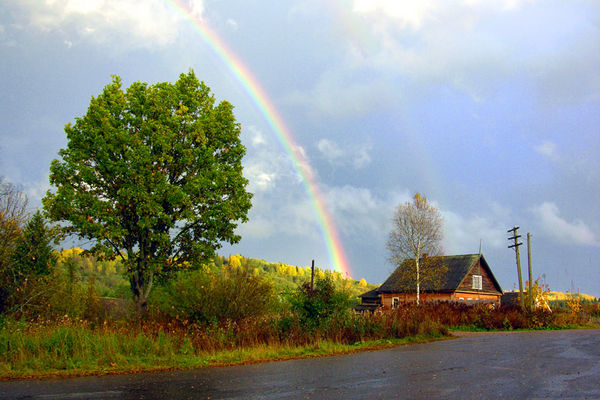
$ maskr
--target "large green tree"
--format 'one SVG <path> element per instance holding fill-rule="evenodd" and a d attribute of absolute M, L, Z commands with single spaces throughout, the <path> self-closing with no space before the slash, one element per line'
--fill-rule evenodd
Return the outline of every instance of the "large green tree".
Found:
<path fill-rule="evenodd" d="M 140 311 L 144 311 L 147 298 L 156 279 L 192 262 L 212 256 L 222 242 L 235 243 L 241 239 L 234 231 L 239 222 L 245 222 L 251 205 L 251 194 L 246 191 L 248 181 L 242 175 L 242 158 L 246 151 L 240 140 L 240 126 L 234 118 L 232 105 L 224 100 L 217 104 L 209 88 L 191 72 L 181 75 L 175 83 L 164 82 L 151 85 L 137 81 L 123 92 L 120 78 L 115 76 L 100 95 L 92 98 L 86 114 L 65 127 L 68 141 L 66 148 L 59 151 L 60 160 L 53 160 L 50 169 L 50 181 L 57 189 L 47 193 L 43 201 L 48 217 L 55 221 L 67 221 L 66 231 L 91 240 L 94 245 L 92 251 L 105 256 L 121 258 L 126 266 L 134 299 Z"/>

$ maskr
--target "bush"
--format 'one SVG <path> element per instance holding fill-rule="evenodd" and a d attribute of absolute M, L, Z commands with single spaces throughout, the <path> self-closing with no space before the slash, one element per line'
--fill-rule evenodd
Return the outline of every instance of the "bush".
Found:
<path fill-rule="evenodd" d="M 291 293 L 288 299 L 293 313 L 297 316 L 302 326 L 311 330 L 322 327 L 333 317 L 339 317 L 349 311 L 351 302 L 350 297 L 346 292 L 340 290 L 336 290 L 333 281 L 329 276 L 325 278 L 317 280 L 314 288 L 307 282 Z"/>
<path fill-rule="evenodd" d="M 10 299 L 11 307 L 7 312 L 18 318 L 24 318 L 28 320 L 51 320 L 65 316 L 80 319 L 85 319 L 94 323 L 103 321 L 107 316 L 104 308 L 92 281 L 86 285 L 71 281 L 63 271 L 54 269 L 48 276 L 31 276 L 23 280 L 19 286 L 11 295 Z"/>
<path fill-rule="evenodd" d="M 276 297 L 273 288 L 267 281 L 241 268 L 232 268 L 218 271 L 197 270 L 179 273 L 175 278 L 156 290 L 150 299 L 150 308 L 159 314 L 159 318 L 167 317 L 180 321 L 186 321 L 204 324 L 221 322 L 226 320 L 237 321 L 266 314 L 273 309 Z"/>

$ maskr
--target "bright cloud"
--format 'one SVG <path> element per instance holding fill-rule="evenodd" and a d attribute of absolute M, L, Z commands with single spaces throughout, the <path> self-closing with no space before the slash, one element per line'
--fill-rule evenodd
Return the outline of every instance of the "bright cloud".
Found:
<path fill-rule="evenodd" d="M 402 28 L 407 27 L 415 29 L 420 28 L 425 20 L 431 17 L 431 12 L 434 8 L 434 2 L 426 0 L 417 1 L 405 0 L 354 0 L 353 11 L 360 14 L 381 15 L 394 19 Z"/>
<path fill-rule="evenodd" d="M 345 185 L 340 187 L 326 187 L 325 194 L 327 205 L 341 231 L 348 235 L 361 236 L 378 239 L 384 242 L 391 228 L 391 221 L 394 210 L 397 205 L 410 200 L 409 192 L 391 192 L 383 197 L 374 195 L 368 188 Z"/>
<path fill-rule="evenodd" d="M 249 190 L 252 192 L 264 192 L 274 190 L 277 184 L 282 177 L 290 177 L 296 175 L 289 159 L 277 148 L 275 143 L 270 139 L 266 137 L 263 132 L 254 126 L 251 126 L 243 131 L 243 142 L 249 142 L 252 147 L 252 151 L 249 151 L 244 159 L 244 175 L 249 181 Z"/>
<path fill-rule="evenodd" d="M 359 24 L 363 25 L 369 40 L 354 41 L 348 55 L 355 58 L 351 65 L 410 78 L 421 84 L 443 82 L 470 94 L 475 98 L 484 97 L 497 88 L 507 79 L 526 74 L 532 85 L 551 101 L 571 101 L 576 98 L 597 98 L 600 91 L 600 72 L 596 69 L 600 58 L 600 43 L 597 39 L 597 24 L 585 15 L 587 7 L 570 8 L 559 1 L 542 10 L 524 6 L 531 1 L 509 0 L 497 2 L 482 1 L 412 2 L 384 0 L 368 1 L 356 0 L 353 7 Z M 369 48 L 360 48 L 362 43 L 370 43 Z"/>
<path fill-rule="evenodd" d="M 164 46 L 174 42 L 179 32 L 180 21 L 176 14 L 168 11 L 163 0 L 147 0 L 142 2 L 134 0 L 47 0 L 43 2 L 24 2 L 21 6 L 28 14 L 28 19 L 25 24 L 46 31 L 59 31 L 69 36 L 69 41 L 75 41 L 74 36 L 103 44 L 109 43 L 135 47 L 145 47 Z M 189 2 L 189 6 L 193 14 L 200 17 L 204 11 L 203 0 L 194 0 Z"/>
<path fill-rule="evenodd" d="M 250 182 L 249 187 L 251 191 L 266 191 L 274 188 L 278 176 L 276 172 L 272 171 L 273 166 L 266 162 L 253 162 L 245 166 L 244 170 L 244 174 Z"/>
<path fill-rule="evenodd" d="M 503 207 L 494 203 L 485 215 L 474 214 L 466 216 L 460 214 L 449 210 L 441 211 L 444 219 L 444 245 L 446 252 L 451 254 L 470 253 L 474 253 L 478 251 L 479 245 L 481 239 L 483 252 L 487 248 L 501 248 L 505 243 L 505 234 L 506 228 L 509 224 L 505 219 L 507 210 Z"/>
<path fill-rule="evenodd" d="M 188 0 L 188 5 L 193 15 L 198 18 L 202 18 L 204 17 L 205 7 L 204 0 Z"/>
<path fill-rule="evenodd" d="M 561 241 L 566 241 L 574 244 L 600 247 L 600 241 L 587 225 L 582 220 L 577 220 L 570 222 L 562 218 L 556 204 L 552 202 L 545 202 L 540 205 L 533 207 L 532 211 L 539 220 L 541 226 L 545 233 Z"/>
<path fill-rule="evenodd" d="M 539 153 L 543 155 L 552 159 L 556 158 L 557 157 L 557 153 L 556 151 L 557 147 L 555 143 L 549 141 L 545 141 L 534 147 L 534 150 Z"/>
<path fill-rule="evenodd" d="M 330 140 L 326 139 L 321 139 L 317 144 L 317 148 L 326 159 L 333 161 L 338 159 L 344 156 L 344 152 L 341 149 L 338 144 Z"/>

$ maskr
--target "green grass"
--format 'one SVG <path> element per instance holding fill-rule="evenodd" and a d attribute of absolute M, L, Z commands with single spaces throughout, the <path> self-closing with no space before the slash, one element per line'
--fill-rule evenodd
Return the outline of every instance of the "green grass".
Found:
<path fill-rule="evenodd" d="M 265 345 L 209 352 L 198 351 L 194 349 L 189 339 L 176 334 L 162 332 L 152 335 L 141 332 L 129 332 L 117 329 L 104 330 L 75 325 L 69 326 L 36 326 L 18 322 L 6 324 L 0 331 L 0 379 L 57 376 L 79 376 L 83 375 L 197 368 L 202 367 L 242 364 L 343 354 L 390 347 L 411 343 L 442 339 L 442 335 L 422 335 L 400 339 L 366 341 L 353 344 L 343 344 L 330 341 L 320 341 L 305 346 L 279 344 Z"/>

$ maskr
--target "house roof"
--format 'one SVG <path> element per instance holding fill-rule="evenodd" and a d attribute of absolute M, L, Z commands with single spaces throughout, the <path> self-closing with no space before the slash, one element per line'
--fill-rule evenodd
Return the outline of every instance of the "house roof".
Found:
<path fill-rule="evenodd" d="M 379 296 L 378 288 L 376 288 L 359 295 L 358 297 L 364 298 L 377 299 Z"/>
<path fill-rule="evenodd" d="M 474 265 L 480 258 L 482 268 L 486 269 L 489 276 L 499 292 L 503 292 L 501 288 L 493 274 L 483 255 L 477 254 L 469 254 L 465 255 L 458 255 L 430 257 L 433 260 L 440 260 L 448 269 L 440 288 L 439 291 L 452 291 L 457 290 Z M 378 289 L 379 292 L 403 292 L 401 281 L 401 274 L 400 270 L 403 266 L 399 266 Z M 414 260 L 406 260 L 402 263 L 414 262 Z"/>

